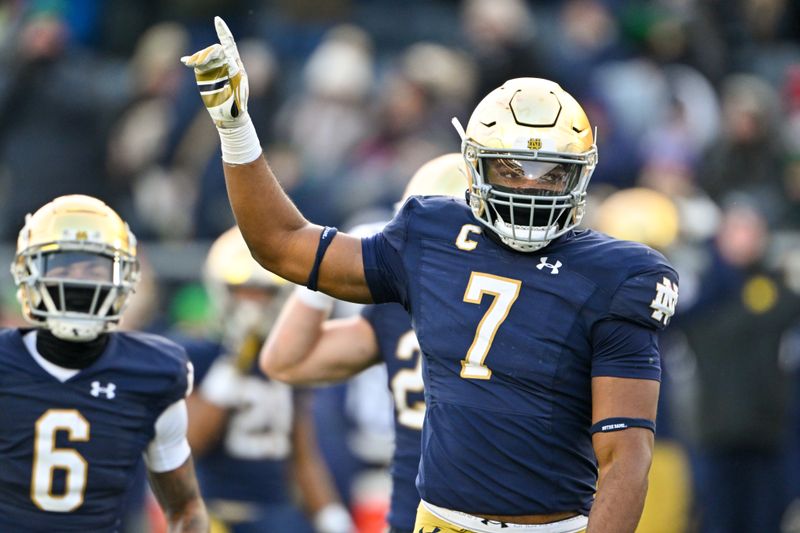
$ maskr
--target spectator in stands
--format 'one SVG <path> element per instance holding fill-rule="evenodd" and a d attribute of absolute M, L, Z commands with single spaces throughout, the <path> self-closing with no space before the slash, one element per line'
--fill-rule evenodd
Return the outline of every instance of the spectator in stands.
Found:
<path fill-rule="evenodd" d="M 726 208 L 718 234 L 710 250 L 710 259 L 700 285 L 700 294 L 693 308 L 683 311 L 682 325 L 690 348 L 695 356 L 698 403 L 695 407 L 696 455 L 696 500 L 701 516 L 701 531 L 711 533 L 777 532 L 785 500 L 784 490 L 787 473 L 783 468 L 783 438 L 787 425 L 788 377 L 779 363 L 780 346 L 783 335 L 795 322 L 800 312 L 800 297 L 786 283 L 782 275 L 767 266 L 764 260 L 769 240 L 766 218 L 753 206 L 736 199 Z"/>

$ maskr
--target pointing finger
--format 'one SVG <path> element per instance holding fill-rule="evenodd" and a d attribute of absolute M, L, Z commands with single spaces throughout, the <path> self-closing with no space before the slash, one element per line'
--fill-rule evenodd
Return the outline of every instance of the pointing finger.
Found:
<path fill-rule="evenodd" d="M 230 29 L 221 17 L 217 16 L 214 20 L 217 33 L 220 42 L 227 52 L 229 52 L 238 55 L 237 47 Z"/>

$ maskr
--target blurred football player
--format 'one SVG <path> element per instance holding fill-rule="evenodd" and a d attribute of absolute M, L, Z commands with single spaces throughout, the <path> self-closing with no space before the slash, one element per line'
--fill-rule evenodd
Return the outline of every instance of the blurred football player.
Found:
<path fill-rule="evenodd" d="M 198 350 L 199 342 L 186 345 L 197 371 L 197 387 L 189 399 L 189 441 L 198 460 L 198 478 L 211 515 L 233 532 L 286 532 L 351 533 L 352 525 L 348 512 L 337 500 L 328 472 L 320 456 L 308 405 L 309 396 L 292 390 L 290 386 L 267 378 L 258 369 L 258 353 L 285 299 L 289 283 L 260 267 L 251 256 L 238 228 L 234 227 L 219 237 L 211 247 L 204 267 L 206 285 L 216 309 L 222 335 L 221 344 L 213 343 L 210 349 Z M 295 482 L 314 528 L 293 502 Z"/>
<path fill-rule="evenodd" d="M 294 384 L 317 384 L 346 379 L 375 364 L 383 362 L 387 365 L 388 384 L 394 398 L 395 411 L 394 424 L 395 444 L 391 467 L 392 494 L 388 520 L 391 533 L 411 533 L 420 499 L 414 484 L 420 459 L 420 439 L 425 410 L 423 394 L 422 362 L 409 315 L 401 305 L 394 303 L 366 307 L 357 316 L 325 322 L 334 301 L 323 293 L 310 291 L 304 287 L 298 287 L 283 309 L 280 317 L 261 353 L 261 367 L 270 377 Z M 403 200 L 413 195 L 434 195 L 463 196 L 468 184 L 464 160 L 459 152 L 439 157 L 423 165 L 408 184 Z"/>
<path fill-rule="evenodd" d="M 151 486 L 166 515 L 171 531 L 208 531 L 205 507 L 198 488 L 186 435 L 187 417 L 185 398 L 192 386 L 192 369 L 183 349 L 162 337 L 134 332 L 113 332 L 139 279 L 136 240 L 126 223 L 104 203 L 87 195 L 60 196 L 27 217 L 18 239 L 16 255 L 11 267 L 24 317 L 36 327 L 0 331 L 0 420 L 0 531 L 53 532 L 118 532 L 128 492 L 136 478 L 135 473 L 142 455 L 148 468 Z"/>
<path fill-rule="evenodd" d="M 619 190 L 611 194 L 600 203 L 595 212 L 593 228 L 614 238 L 639 242 L 660 251 L 666 250 L 676 242 L 680 235 L 680 217 L 677 206 L 666 194 L 650 189 L 637 187 Z"/>
<path fill-rule="evenodd" d="M 670 412 L 675 409 L 675 378 L 665 371 L 662 376 L 659 410 L 659 432 L 655 441 L 652 464 L 649 476 L 648 491 L 637 533 L 682 533 L 688 530 L 691 489 L 689 462 L 686 451 L 676 437 L 676 422 Z M 637 187 L 616 191 L 604 199 L 593 212 L 593 228 L 615 238 L 640 242 L 660 251 L 668 250 L 680 242 L 681 227 L 678 208 L 669 197 L 655 190 Z M 662 345 L 662 353 L 669 349 Z"/>
<path fill-rule="evenodd" d="M 533 78 L 511 79 L 479 102 L 465 130 L 457 124 L 471 181 L 468 203 L 447 197 L 410 198 L 380 234 L 360 239 L 309 223 L 292 205 L 264 160 L 256 133 L 246 113 L 247 80 L 232 35 L 221 19 L 215 19 L 220 42 L 182 60 L 194 69 L 202 97 L 219 130 L 228 195 L 241 231 L 258 263 L 285 278 L 342 299 L 366 303 L 400 302 L 411 314 L 423 357 L 426 403 L 417 486 L 421 499 L 414 531 L 524 531 L 633 533 L 642 510 L 652 452 L 660 373 L 657 332 L 669 323 L 678 297 L 677 275 L 662 255 L 642 245 L 576 229 L 584 214 L 586 189 L 598 159 L 592 129 L 582 107 L 554 82 Z"/>

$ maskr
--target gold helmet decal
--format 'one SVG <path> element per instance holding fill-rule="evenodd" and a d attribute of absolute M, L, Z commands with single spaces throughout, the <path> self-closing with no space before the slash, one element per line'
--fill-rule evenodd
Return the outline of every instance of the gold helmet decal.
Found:
<path fill-rule="evenodd" d="M 533 150 L 540 150 L 542 147 L 542 142 L 541 138 L 531 138 L 528 142 L 528 149 Z"/>
<path fill-rule="evenodd" d="M 11 269 L 18 290 L 17 294 L 25 318 L 31 322 L 48 328 L 57 336 L 70 340 L 90 340 L 118 322 L 129 297 L 139 279 L 139 266 L 136 254 L 136 238 L 116 212 L 98 199 L 82 195 L 69 195 L 57 198 L 27 216 L 25 224 L 18 236 L 16 253 Z"/>

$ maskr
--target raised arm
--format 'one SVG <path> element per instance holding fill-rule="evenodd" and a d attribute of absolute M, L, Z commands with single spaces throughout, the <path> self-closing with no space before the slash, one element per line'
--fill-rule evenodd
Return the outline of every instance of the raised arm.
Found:
<path fill-rule="evenodd" d="M 344 319 L 326 321 L 332 302 L 325 300 L 326 296 L 299 288 L 287 301 L 261 352 L 260 359 L 261 369 L 272 378 L 294 384 L 316 384 L 347 379 L 375 363 L 379 362 L 377 341 L 372 328 L 363 317 L 357 316 Z"/>
<path fill-rule="evenodd" d="M 634 533 L 641 516 L 648 487 L 648 475 L 652 459 L 654 436 L 652 430 L 641 427 L 633 427 L 624 430 L 594 433 L 593 444 L 599 465 L 599 477 L 596 498 L 589 517 L 588 533 Z M 594 377 L 592 383 L 593 422 L 619 417 L 649 420 L 655 420 L 660 382 L 652 380 L 608 377 Z"/>
<path fill-rule="evenodd" d="M 313 268 L 324 229 L 306 220 L 283 191 L 263 156 L 260 143 L 247 111 L 248 83 L 232 34 L 221 18 L 215 17 L 215 25 L 220 42 L 182 59 L 184 64 L 194 69 L 201 96 L 218 129 L 221 140 L 224 172 L 230 202 L 238 224 L 253 256 L 265 268 L 293 282 L 305 285 Z M 360 239 L 340 233 L 332 241 L 319 267 L 318 284 L 319 289 L 340 299 L 363 303 L 372 302 L 364 274 Z"/>

